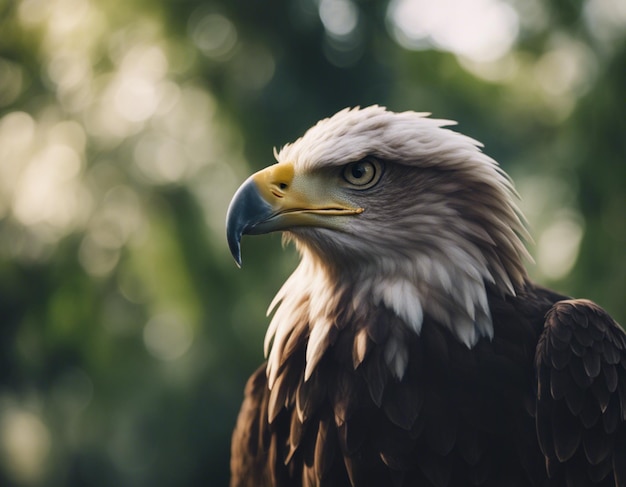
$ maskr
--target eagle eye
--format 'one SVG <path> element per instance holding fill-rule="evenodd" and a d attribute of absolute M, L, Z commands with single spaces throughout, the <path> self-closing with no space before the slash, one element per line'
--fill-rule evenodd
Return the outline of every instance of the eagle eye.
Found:
<path fill-rule="evenodd" d="M 372 158 L 368 158 L 346 165 L 343 170 L 343 177 L 348 184 L 352 187 L 359 190 L 368 189 L 374 186 L 379 180 L 382 174 L 382 167 L 379 161 Z"/>

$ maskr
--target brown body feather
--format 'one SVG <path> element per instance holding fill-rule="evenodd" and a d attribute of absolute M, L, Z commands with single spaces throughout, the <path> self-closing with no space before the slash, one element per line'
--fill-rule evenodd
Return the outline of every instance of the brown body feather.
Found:
<path fill-rule="evenodd" d="M 296 345 L 281 367 L 272 391 L 268 390 L 264 365 L 250 379 L 233 438 L 231 486 L 430 486 L 434 487 L 497 486 L 624 486 L 626 458 L 626 339 L 622 330 L 598 306 L 582 300 L 560 302 L 564 297 L 530 285 L 527 291 L 505 299 L 489 293 L 495 338 L 480 340 L 472 350 L 464 346 L 450 332 L 426 316 L 421 335 L 408 335 L 410 358 L 402 381 L 392 376 L 381 352 L 397 317 L 383 309 L 368 309 L 365 321 L 341 324 L 332 345 L 328 348 L 308 381 L 303 381 L 307 336 L 291 337 Z M 294 333 L 306 333 L 307 327 L 294 327 Z"/>

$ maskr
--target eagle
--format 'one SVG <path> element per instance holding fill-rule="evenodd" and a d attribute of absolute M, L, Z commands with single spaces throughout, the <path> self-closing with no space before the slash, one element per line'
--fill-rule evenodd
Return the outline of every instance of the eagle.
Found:
<path fill-rule="evenodd" d="M 231 487 L 298 486 L 406 487 L 626 486 L 626 334 L 605 310 L 587 299 L 572 299 L 533 283 L 526 272 L 528 229 L 512 182 L 498 164 L 483 152 L 481 143 L 448 128 L 453 122 L 431 118 L 428 113 L 394 112 L 380 106 L 345 109 L 311 127 L 301 138 L 273 152 L 277 162 L 249 177 L 236 192 L 228 208 L 226 230 L 230 251 L 241 266 L 241 236 L 280 231 L 298 250 L 302 260 L 270 304 L 271 319 L 264 342 L 266 362 L 248 379 L 231 446 Z"/>

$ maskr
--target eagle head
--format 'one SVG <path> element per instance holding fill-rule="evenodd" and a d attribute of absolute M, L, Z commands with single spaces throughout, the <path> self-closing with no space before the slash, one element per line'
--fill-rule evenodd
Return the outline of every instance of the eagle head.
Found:
<path fill-rule="evenodd" d="M 522 260 L 529 258 L 523 242 L 527 236 L 523 217 L 516 205 L 516 194 L 508 177 L 491 158 L 483 153 L 477 141 L 444 127 L 454 122 L 428 118 L 428 114 L 411 112 L 395 113 L 378 106 L 343 110 L 317 123 L 296 141 L 275 152 L 277 163 L 257 172 L 241 185 L 231 202 L 227 217 L 227 238 L 236 263 L 241 264 L 240 243 L 242 235 L 280 231 L 297 246 L 303 260 L 279 292 L 270 308 L 276 310 L 266 338 L 266 355 L 273 340 L 272 353 L 279 353 L 294 326 L 294 315 L 300 316 L 310 332 L 307 354 L 307 376 L 332 338 L 330 331 L 337 321 L 332 311 L 339 300 L 349 299 L 355 311 L 366 304 L 384 307 L 396 315 L 400 323 L 397 343 L 390 345 L 388 365 L 400 377 L 406 365 L 402 358 L 402 333 L 419 333 L 426 313 L 451 332 L 471 349 L 479 339 L 492 337 L 493 332 L 486 290 L 513 295 L 524 286 L 527 277 Z M 281 358 L 270 355 L 268 369 L 277 368 Z"/>

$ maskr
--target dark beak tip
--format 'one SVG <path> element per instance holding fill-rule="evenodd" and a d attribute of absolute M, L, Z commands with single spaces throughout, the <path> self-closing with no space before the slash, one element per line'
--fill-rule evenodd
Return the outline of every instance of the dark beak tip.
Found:
<path fill-rule="evenodd" d="M 233 254 L 234 259 L 236 264 L 238 268 L 241 268 L 242 266 L 242 262 L 241 253 L 240 251 L 237 255 Z"/>
<path fill-rule="evenodd" d="M 240 241 L 242 234 L 236 235 L 240 232 L 232 233 L 229 232 L 227 236 L 229 248 L 232 256 L 233 257 L 238 268 L 241 268 L 242 262 Z"/>
<path fill-rule="evenodd" d="M 259 223 L 271 216 L 272 212 L 272 208 L 260 195 L 257 187 L 251 177 L 237 190 L 228 208 L 226 219 L 226 234 L 230 251 L 238 267 L 242 266 L 241 249 L 241 239 L 243 235 L 248 233 Z"/>

